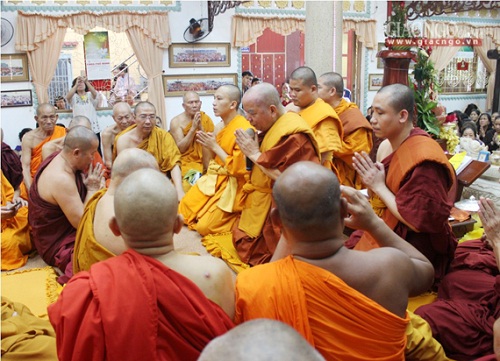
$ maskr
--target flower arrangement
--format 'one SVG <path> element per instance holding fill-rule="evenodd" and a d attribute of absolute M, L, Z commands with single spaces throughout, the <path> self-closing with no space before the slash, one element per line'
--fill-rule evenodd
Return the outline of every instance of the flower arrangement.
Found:
<path fill-rule="evenodd" d="M 390 49 L 395 50 L 410 50 L 413 46 L 410 44 L 400 44 L 393 39 L 406 39 L 411 40 L 411 35 L 407 25 L 407 18 L 406 9 L 403 1 L 399 2 L 394 1 L 391 15 L 384 24 L 385 28 L 384 34 L 386 37 L 385 45 Z"/>

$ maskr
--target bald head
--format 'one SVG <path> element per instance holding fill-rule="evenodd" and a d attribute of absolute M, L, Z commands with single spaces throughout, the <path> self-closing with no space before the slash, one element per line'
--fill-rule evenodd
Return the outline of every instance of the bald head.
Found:
<path fill-rule="evenodd" d="M 114 203 L 116 222 L 123 238 L 128 246 L 133 248 L 143 242 L 160 241 L 168 239 L 172 242 L 171 234 L 174 230 L 174 224 L 177 217 L 178 200 L 176 191 L 170 180 L 163 174 L 156 170 L 150 169 L 140 169 L 127 176 L 117 188 L 115 192 Z"/>
<path fill-rule="evenodd" d="M 156 109 L 154 105 L 150 102 L 146 101 L 142 101 L 138 103 L 137 104 L 134 109 L 134 114 L 137 114 L 140 109 L 145 108 L 149 108 L 153 109 L 156 114 Z"/>
<path fill-rule="evenodd" d="M 125 102 L 117 102 L 113 107 L 113 117 L 116 117 L 118 113 L 122 113 L 131 114 L 132 112 L 132 110 L 129 104 Z"/>
<path fill-rule="evenodd" d="M 82 126 L 76 126 L 70 129 L 69 129 L 65 137 L 63 151 L 68 151 L 70 152 L 77 149 L 84 151 L 88 150 L 96 146 L 96 142 L 98 145 L 98 139 L 92 130 Z"/>
<path fill-rule="evenodd" d="M 39 116 L 45 111 L 50 111 L 50 112 L 55 114 L 56 112 L 55 108 L 52 104 L 48 103 L 41 103 L 43 104 L 39 104 L 37 108 L 36 115 Z"/>
<path fill-rule="evenodd" d="M 376 96 L 380 94 L 386 96 L 385 98 L 388 102 L 388 105 L 397 113 L 403 110 L 407 110 L 408 114 L 408 121 L 411 122 L 413 121 L 415 103 L 413 90 L 409 87 L 405 85 L 401 84 L 391 84 L 383 87 L 377 92 Z"/>
<path fill-rule="evenodd" d="M 279 93 L 273 85 L 268 83 L 260 83 L 248 89 L 248 91 L 244 94 L 243 100 L 251 100 L 256 102 L 265 106 L 273 105 L 277 107 L 282 106 Z"/>
<path fill-rule="evenodd" d="M 185 93 L 183 97 L 183 103 L 187 103 L 190 100 L 195 100 L 199 101 L 200 99 L 199 95 L 195 92 L 193 91 L 189 91 Z"/>
<path fill-rule="evenodd" d="M 343 79 L 341 75 L 335 72 L 328 72 L 321 75 L 320 78 L 328 88 L 334 88 L 338 97 L 342 97 L 343 96 L 344 88 L 344 83 Z"/>
<path fill-rule="evenodd" d="M 278 178 L 273 188 L 273 194 L 279 213 L 284 228 L 299 231 L 305 233 L 316 234 L 326 227 L 330 228 L 340 224 L 340 189 L 338 180 L 332 171 L 320 165 L 310 162 L 298 162 L 286 169 Z"/>
<path fill-rule="evenodd" d="M 73 117 L 73 118 L 68 125 L 68 129 L 70 129 L 76 126 L 81 126 L 85 127 L 89 129 L 92 129 L 90 120 L 85 116 L 81 115 Z"/>
<path fill-rule="evenodd" d="M 304 360 L 313 361 L 322 361 L 324 359 L 299 333 L 289 326 L 281 322 L 268 319 L 256 319 L 241 324 L 223 335 L 212 340 L 203 351 L 200 356 L 199 361 L 218 361 L 224 359 L 230 354 L 232 359 L 242 361 L 248 361 L 261 360 L 268 361 L 277 360 L 300 361 Z"/>
<path fill-rule="evenodd" d="M 237 107 L 239 107 L 241 102 L 241 93 L 240 89 L 236 86 L 232 84 L 226 84 L 219 87 L 218 90 L 223 90 L 227 95 L 230 100 L 230 101 L 234 101 L 237 102 Z"/>
<path fill-rule="evenodd" d="M 302 85 L 303 84 L 310 87 L 311 86 L 317 86 L 317 80 L 316 76 L 314 72 L 311 68 L 303 66 L 298 68 L 294 70 L 290 76 L 290 80 L 293 80 L 302 81 Z"/>
<path fill-rule="evenodd" d="M 155 158 L 149 153 L 141 149 L 137 148 L 128 148 L 120 152 L 113 163 L 112 171 L 111 176 L 112 181 L 121 180 L 135 171 L 140 169 L 147 168 L 155 170 L 159 170 L 158 164 Z"/>

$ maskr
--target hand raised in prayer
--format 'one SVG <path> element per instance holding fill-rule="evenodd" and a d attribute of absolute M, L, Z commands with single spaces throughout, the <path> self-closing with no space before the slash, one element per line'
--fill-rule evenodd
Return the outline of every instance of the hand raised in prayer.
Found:
<path fill-rule="evenodd" d="M 203 130 L 201 126 L 201 113 L 199 112 L 197 112 L 194 117 L 193 120 L 192 128 L 196 130 Z"/>
<path fill-rule="evenodd" d="M 363 151 L 361 154 L 356 152 L 353 158 L 353 166 L 356 171 L 360 176 L 364 184 L 369 188 L 376 193 L 378 193 L 377 190 L 381 187 L 385 187 L 385 170 L 383 164 L 379 162 L 375 163 L 374 164 L 367 153 Z"/>
<path fill-rule="evenodd" d="M 353 229 L 359 229 L 369 231 L 375 227 L 377 227 L 377 224 L 381 219 L 377 217 L 372 208 L 365 195 L 351 187 L 344 186 L 340 186 L 341 192 L 343 197 L 347 203 L 347 211 L 348 215 L 344 220 L 346 226 Z"/>
<path fill-rule="evenodd" d="M 1 209 L 1 219 L 4 220 L 12 218 L 16 216 L 17 212 L 21 206 L 21 202 L 12 203 L 8 202 L 6 206 L 2 206 Z"/>
<path fill-rule="evenodd" d="M 217 146 L 217 143 L 215 137 L 212 132 L 197 131 L 196 134 L 196 141 L 202 145 L 202 146 L 207 148 L 214 152 Z"/>
<path fill-rule="evenodd" d="M 489 199 L 481 197 L 479 203 L 479 210 L 478 214 L 482 223 L 484 230 L 487 239 L 494 248 L 500 246 L 500 211 L 497 210 L 493 202 Z"/>
<path fill-rule="evenodd" d="M 84 184 L 89 191 L 96 191 L 101 189 L 103 176 L 105 171 L 101 163 L 98 163 L 95 168 L 90 163 L 88 171 L 86 174 L 82 174 Z"/>
<path fill-rule="evenodd" d="M 253 159 L 255 155 L 260 153 L 257 135 L 256 132 L 253 137 L 248 133 L 242 129 L 237 129 L 235 132 L 236 142 L 242 151 L 248 158 Z"/>

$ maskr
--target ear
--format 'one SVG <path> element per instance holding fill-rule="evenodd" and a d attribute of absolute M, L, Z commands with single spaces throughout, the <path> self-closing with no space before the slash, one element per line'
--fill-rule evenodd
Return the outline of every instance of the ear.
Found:
<path fill-rule="evenodd" d="M 345 218 L 348 216 L 347 206 L 348 208 L 348 203 L 346 199 L 347 198 L 341 197 L 340 200 L 340 216 L 343 223 L 344 219 Z"/>
<path fill-rule="evenodd" d="M 404 109 L 403 108 L 400 112 L 400 123 L 406 123 L 408 119 L 409 115 L 409 114 L 408 110 Z"/>
<path fill-rule="evenodd" d="M 236 101 L 232 101 L 230 107 L 232 109 L 237 109 L 238 106 Z"/>
<path fill-rule="evenodd" d="M 183 226 L 184 222 L 183 216 L 179 214 L 178 214 L 174 222 L 173 231 L 174 234 L 179 234 Z"/>
<path fill-rule="evenodd" d="M 114 216 L 110 219 L 109 223 L 109 227 L 112 232 L 115 236 L 119 237 L 121 236 L 121 232 L 120 230 L 115 216 Z"/>
<path fill-rule="evenodd" d="M 317 85 L 313 85 L 310 87 L 312 92 L 317 92 L 318 88 L 317 90 Z"/>
<path fill-rule="evenodd" d="M 79 148 L 75 148 L 72 153 L 74 153 L 72 154 L 76 157 L 80 155 L 81 151 Z"/>
<path fill-rule="evenodd" d="M 279 211 L 276 207 L 273 207 L 271 210 L 270 214 L 272 222 L 281 228 L 283 228 L 280 216 Z"/>

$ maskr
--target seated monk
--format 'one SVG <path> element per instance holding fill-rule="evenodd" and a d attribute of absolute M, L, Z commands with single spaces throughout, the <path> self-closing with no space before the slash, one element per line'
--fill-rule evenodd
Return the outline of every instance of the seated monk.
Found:
<path fill-rule="evenodd" d="M 117 187 L 128 175 L 137 170 L 143 168 L 150 168 L 158 170 L 158 165 L 154 157 L 146 151 L 136 148 L 130 148 L 123 151 L 118 155 L 113 164 L 111 180 L 108 188 L 104 188 L 94 194 L 92 198 L 86 204 L 83 215 L 77 229 L 73 257 L 73 273 L 75 274 L 83 270 L 88 271 L 91 265 L 95 263 L 109 258 L 122 253 L 126 250 L 126 246 L 121 236 L 115 236 L 109 227 L 109 222 L 114 216 L 114 208 L 113 204 L 115 191 Z"/>
<path fill-rule="evenodd" d="M 406 310 L 409 296 L 417 295 L 431 287 L 434 272 L 432 265 L 422 254 L 396 234 L 374 213 L 365 197 L 359 192 L 349 187 L 340 187 L 337 179 L 331 171 L 311 162 L 298 162 L 283 172 L 274 185 L 273 194 L 277 207 L 272 212 L 276 222 L 281 222 L 283 237 L 280 241 L 285 243 L 290 249 L 290 255 L 282 259 L 245 270 L 238 274 L 236 284 L 236 324 L 257 318 L 269 318 L 284 322 L 293 327 L 321 353 L 326 360 L 405 360 L 406 329 L 409 319 Z M 352 228 L 362 228 L 371 234 L 382 247 L 366 252 L 351 250 L 344 247 L 343 232 L 344 223 Z"/>
<path fill-rule="evenodd" d="M 181 201 L 179 207 L 179 212 L 183 215 L 185 224 L 191 229 L 198 231 L 202 236 L 219 233 L 230 232 L 237 217 L 241 210 L 241 201 L 243 194 L 243 187 L 249 172 L 246 168 L 245 156 L 236 142 L 235 131 L 240 128 L 245 130 L 252 127 L 249 123 L 238 111 L 241 100 L 241 93 L 238 87 L 231 85 L 222 85 L 217 90 L 214 96 L 213 106 L 215 115 L 221 117 L 222 122 L 218 123 L 214 133 L 198 131 L 196 137 L 198 142 L 211 154 L 209 166 L 206 174 L 200 178 Z"/>
<path fill-rule="evenodd" d="M 182 104 L 184 112 L 174 117 L 171 122 L 170 127 L 170 131 L 181 153 L 181 166 L 184 190 L 187 192 L 196 181 L 201 174 L 205 172 L 208 167 L 209 159 L 207 152 L 203 152 L 203 148 L 201 144 L 197 142 L 195 136 L 198 131 L 209 132 L 214 132 L 214 125 L 210 117 L 205 113 L 201 111 L 201 107 L 202 103 L 199 96 L 196 92 L 189 91 L 184 94 Z"/>
<path fill-rule="evenodd" d="M 31 186 L 32 181 L 36 173 L 42 162 L 42 149 L 43 145 L 52 140 L 62 137 L 66 134 L 66 129 L 55 125 L 58 119 L 58 114 L 57 114 L 54 106 L 48 103 L 38 105 L 35 119 L 39 127 L 25 134 L 22 139 L 22 153 L 21 158 L 23 170 L 23 179 L 28 191 Z"/>
<path fill-rule="evenodd" d="M 339 178 L 342 184 L 348 186 L 358 189 L 365 188 L 359 176 L 356 172 L 352 165 L 352 158 L 355 152 L 363 152 L 370 153 L 373 143 L 373 132 L 370 124 L 358 108 L 356 104 L 343 98 L 344 88 L 343 78 L 340 74 L 333 72 L 329 72 L 320 76 L 318 80 L 318 94 L 320 98 L 331 106 L 335 111 L 342 123 L 343 133 L 342 145 L 341 150 L 333 153 L 333 162 L 339 173 Z"/>
<path fill-rule="evenodd" d="M 117 187 L 114 199 L 115 216 L 109 224 L 116 236 L 121 236 L 129 249 L 123 254 L 92 265 L 89 271 L 79 272 L 64 288 L 57 302 L 48 308 L 49 317 L 56 332 L 58 355 L 61 360 L 150 360 L 195 361 L 209 341 L 233 328 L 231 318 L 234 313 L 234 286 L 231 272 L 221 260 L 207 256 L 195 256 L 178 254 L 174 249 L 173 237 L 182 227 L 182 220 L 177 213 L 178 200 L 175 188 L 162 173 L 151 169 L 140 169 L 129 176 Z"/>
<path fill-rule="evenodd" d="M 72 275 L 72 257 L 76 230 L 82 216 L 85 204 L 100 187 L 103 173 L 102 167 L 99 163 L 96 168 L 92 168 L 91 163 L 98 146 L 98 140 L 93 131 L 81 126 L 77 126 L 68 131 L 62 151 L 51 155 L 42 164 L 34 179 L 29 195 L 29 223 L 32 229 L 33 243 L 38 252 L 47 264 L 57 267 L 65 274 L 57 279 L 61 283 L 67 282 Z M 89 172 L 83 177 L 82 172 L 88 168 Z"/>
<path fill-rule="evenodd" d="M 111 170 L 112 166 L 113 156 L 112 158 L 113 150 L 113 145 L 117 134 L 123 131 L 130 126 L 134 124 L 134 117 L 132 111 L 129 104 L 125 102 L 117 102 L 113 107 L 113 112 L 112 117 L 115 122 L 115 124 L 109 126 L 104 129 L 101 134 L 102 143 L 102 147 L 105 164 L 107 169 Z"/>
<path fill-rule="evenodd" d="M 178 148 L 169 132 L 156 126 L 156 108 L 151 102 L 144 101 L 138 103 L 134 109 L 135 124 L 127 128 L 116 136 L 113 148 L 113 160 L 123 150 L 129 148 L 138 148 L 146 151 L 153 155 L 157 162 L 162 173 L 169 175 L 177 191 L 179 201 L 183 198 L 184 194 L 180 165 L 180 153 Z"/>

